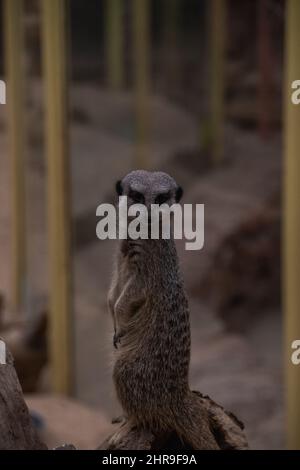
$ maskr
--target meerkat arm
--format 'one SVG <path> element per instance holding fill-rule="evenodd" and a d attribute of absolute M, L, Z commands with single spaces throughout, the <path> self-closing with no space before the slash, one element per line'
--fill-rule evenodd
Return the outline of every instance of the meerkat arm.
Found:
<path fill-rule="evenodd" d="M 115 348 L 117 348 L 128 322 L 134 313 L 145 301 L 146 297 L 138 281 L 135 276 L 132 276 L 126 283 L 122 290 L 120 288 L 120 283 L 118 277 L 114 278 L 111 285 L 108 296 L 108 308 L 113 320 L 114 333 L 113 342 Z"/>
<path fill-rule="evenodd" d="M 146 299 L 146 296 L 143 289 L 138 286 L 138 283 L 135 277 L 128 280 L 116 302 L 114 309 L 117 316 L 118 317 L 126 318 L 127 320 L 130 319 L 131 315 L 143 305 Z"/>
<path fill-rule="evenodd" d="M 114 306 L 114 317 L 116 324 L 116 342 L 118 342 L 124 333 L 125 329 L 128 325 L 134 316 L 134 315 L 146 301 L 146 296 L 143 288 L 140 286 L 138 281 L 134 275 L 132 278 L 128 280 L 116 302 Z"/>
<path fill-rule="evenodd" d="M 118 276 L 114 276 L 112 280 L 107 299 L 107 303 L 109 312 L 111 314 L 113 321 L 114 331 L 116 335 L 116 330 L 117 326 L 116 324 L 115 307 L 116 303 L 120 295 L 120 283 L 119 278 Z"/>

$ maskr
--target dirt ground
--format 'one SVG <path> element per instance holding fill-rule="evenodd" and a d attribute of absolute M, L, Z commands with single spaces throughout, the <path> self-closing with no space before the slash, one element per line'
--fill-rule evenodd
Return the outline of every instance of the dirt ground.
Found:
<path fill-rule="evenodd" d="M 205 203 L 205 247 L 198 253 L 184 251 L 182 243 L 178 247 L 190 301 L 192 328 L 192 354 L 190 378 L 192 387 L 208 395 L 238 415 L 243 422 L 252 448 L 282 448 L 284 431 L 282 366 L 281 361 L 281 315 L 279 308 L 267 309 L 253 316 L 253 321 L 244 333 L 230 331 L 211 304 L 202 299 L 199 285 L 209 269 L 213 254 L 227 234 L 234 232 L 242 221 L 259 209 L 280 185 L 281 169 L 280 165 L 281 145 L 279 138 L 275 137 L 269 142 L 262 142 L 257 135 L 227 127 L 226 163 L 218 170 L 203 173 L 192 165 L 189 159 L 189 150 L 197 146 L 198 124 L 189 113 L 156 96 L 152 100 L 151 167 L 166 169 L 184 185 L 185 195 L 184 202 Z M 134 143 L 133 111 L 135 101 L 130 93 L 116 94 L 105 91 L 94 86 L 76 85 L 71 89 L 71 150 L 74 220 L 92 220 L 91 228 L 87 225 L 92 242 L 82 243 L 74 249 L 74 308 L 75 332 L 76 398 L 103 411 L 106 416 L 113 417 L 119 414 L 111 379 L 112 324 L 105 306 L 116 241 L 97 241 L 95 232 L 96 222 L 95 210 L 98 205 L 111 200 L 115 181 L 133 167 Z M 43 148 L 43 135 L 41 125 L 43 112 L 40 106 L 41 87 L 38 82 L 32 86 L 30 107 L 27 120 L 28 136 L 27 166 L 28 248 L 27 316 L 37 298 L 47 296 L 47 248 L 45 198 L 46 186 L 46 170 Z M 4 124 L 6 116 L 0 116 L 0 288 L 9 298 L 10 286 L 10 242 L 11 236 L 9 164 Z M 185 156 L 179 160 L 174 157 L 179 152 Z"/>

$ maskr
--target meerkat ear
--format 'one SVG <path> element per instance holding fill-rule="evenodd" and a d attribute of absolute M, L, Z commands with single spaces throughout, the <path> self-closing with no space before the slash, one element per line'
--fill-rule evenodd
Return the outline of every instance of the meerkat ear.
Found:
<path fill-rule="evenodd" d="M 119 196 L 121 196 L 123 193 L 123 188 L 121 182 L 121 180 L 118 180 L 116 184 L 116 191 Z"/>
<path fill-rule="evenodd" d="M 176 190 L 175 197 L 176 204 L 177 203 L 179 203 L 183 195 L 183 191 L 182 187 L 179 186 Z"/>

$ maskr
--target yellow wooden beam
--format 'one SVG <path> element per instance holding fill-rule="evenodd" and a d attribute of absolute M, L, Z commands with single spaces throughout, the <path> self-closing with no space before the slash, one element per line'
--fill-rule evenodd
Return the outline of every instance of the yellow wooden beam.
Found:
<path fill-rule="evenodd" d="M 181 69 L 179 65 L 178 49 L 179 37 L 179 26 L 182 2 L 181 0 L 166 0 L 163 2 L 164 10 L 164 43 L 163 47 L 164 51 L 164 67 L 167 85 L 169 93 L 176 93 L 180 81 Z"/>
<path fill-rule="evenodd" d="M 150 66 L 149 62 L 150 50 L 150 7 L 149 0 L 133 0 L 133 13 L 134 61 L 136 100 L 136 132 L 137 146 L 134 164 L 136 168 L 146 169 L 149 165 L 149 103 L 150 81 Z"/>
<path fill-rule="evenodd" d="M 24 49 L 24 43 L 22 19 L 23 0 L 5 0 L 4 5 L 4 17 L 3 21 L 5 33 L 5 55 L 7 87 L 8 123 L 9 151 L 11 166 L 12 210 L 12 305 L 14 310 L 18 311 L 24 307 L 25 300 L 26 270 L 26 238 L 25 215 L 25 172 L 24 151 L 25 147 L 24 143 L 24 95 L 23 91 L 24 83 L 24 71 L 22 65 L 22 61 Z"/>
<path fill-rule="evenodd" d="M 124 80 L 123 59 L 123 14 L 124 0 L 106 0 L 106 40 L 107 56 L 108 78 L 108 84 L 111 89 L 115 90 L 119 90 L 122 88 Z"/>
<path fill-rule="evenodd" d="M 258 91 L 257 95 L 258 99 L 258 126 L 260 134 L 263 139 L 268 139 L 271 134 L 273 125 L 274 107 L 273 105 L 274 101 L 274 62 L 272 42 L 272 31 L 271 18 L 269 10 L 269 0 L 260 0 L 257 4 L 258 26 L 257 42 L 258 44 L 258 66 L 259 72 Z"/>
<path fill-rule="evenodd" d="M 48 217 L 50 280 L 50 352 L 54 390 L 59 393 L 68 394 L 72 392 L 73 379 L 72 374 L 72 360 L 73 356 L 72 345 L 71 289 L 72 285 L 71 245 L 70 176 L 69 145 L 67 114 L 67 73 L 66 6 L 65 0 L 42 0 L 43 38 L 43 50 L 45 85 L 46 137 L 48 172 Z"/>
<path fill-rule="evenodd" d="M 289 449 L 300 449 L 300 367 L 291 363 L 291 343 L 296 339 L 300 339 L 300 214 L 300 187 L 299 183 L 300 167 L 300 105 L 294 105 L 291 101 L 291 85 L 293 81 L 300 79 L 300 0 L 287 0 L 286 25 L 286 77 L 284 98 L 285 112 L 285 151 L 284 214 L 283 252 L 284 268 L 284 299 L 285 321 L 285 350 L 287 415 L 287 444 Z"/>
<path fill-rule="evenodd" d="M 224 102 L 225 80 L 224 65 L 225 61 L 226 13 L 226 0 L 211 0 L 210 4 L 211 12 L 210 34 L 211 40 L 211 94 L 210 98 L 211 102 L 211 130 L 210 128 L 212 158 L 213 164 L 217 165 L 223 160 L 224 154 Z"/>

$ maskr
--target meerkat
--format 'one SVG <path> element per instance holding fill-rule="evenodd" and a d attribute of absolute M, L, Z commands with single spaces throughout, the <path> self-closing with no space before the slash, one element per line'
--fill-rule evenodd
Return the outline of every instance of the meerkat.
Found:
<path fill-rule="evenodd" d="M 115 352 L 113 378 L 117 394 L 126 416 L 124 432 L 133 427 L 140 427 L 150 430 L 154 435 L 161 436 L 175 431 L 181 440 L 195 449 L 220 449 L 210 429 L 199 429 L 199 421 L 203 427 L 209 428 L 207 419 L 194 420 L 196 416 L 203 412 L 189 387 L 189 371 L 191 339 L 188 303 L 180 270 L 174 238 L 169 239 L 157 239 L 121 240 L 117 255 L 116 264 L 108 297 L 108 305 L 113 319 Z M 182 190 L 173 178 L 166 173 L 137 170 L 130 173 L 117 183 L 117 194 L 128 197 L 128 205 L 139 203 L 144 205 L 149 209 L 152 204 L 166 204 L 171 205 L 180 201 L 182 194 Z M 203 435 L 211 434 L 211 439 L 203 441 Z"/>

